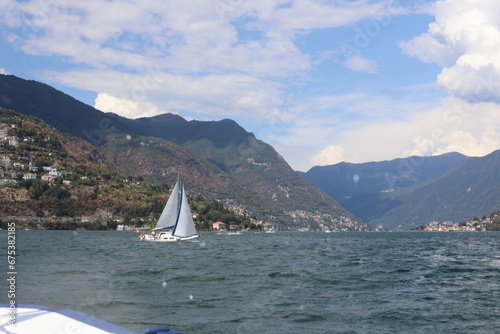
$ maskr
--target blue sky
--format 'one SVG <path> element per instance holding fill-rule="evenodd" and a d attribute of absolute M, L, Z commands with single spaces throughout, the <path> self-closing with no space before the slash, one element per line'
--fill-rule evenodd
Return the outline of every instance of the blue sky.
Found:
<path fill-rule="evenodd" d="M 231 118 L 276 149 L 294 169 L 305 171 L 315 165 L 326 165 L 345 161 L 358 163 L 391 159 L 413 155 L 427 156 L 456 151 L 473 156 L 482 156 L 500 147 L 500 88 L 500 4 L 493 0 L 446 0 L 440 1 L 410 0 L 329 0 L 201 0 L 189 2 L 158 0 L 87 1 L 53 0 L 0 1 L 0 72 L 43 82 L 105 112 L 113 112 L 131 118 L 150 116 L 166 112 L 176 113 L 188 119 L 212 120 Z"/>

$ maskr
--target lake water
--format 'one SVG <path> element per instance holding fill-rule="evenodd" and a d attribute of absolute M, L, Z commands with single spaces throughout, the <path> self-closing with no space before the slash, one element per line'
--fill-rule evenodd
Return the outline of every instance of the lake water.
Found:
<path fill-rule="evenodd" d="M 75 309 L 135 331 L 157 326 L 168 326 L 185 334 L 296 333 L 320 334 L 331 333 L 468 333 L 498 333 L 500 326 L 500 233 L 345 233 L 287 232 L 229 235 L 206 232 L 196 243 L 155 243 L 138 241 L 137 234 L 130 232 L 58 231 L 17 231 L 17 302 L 21 304 L 38 304 Z M 6 279 L 1 279 L 1 301 L 6 301 Z M 6 231 L 0 231 L 1 249 L 6 249 Z"/>

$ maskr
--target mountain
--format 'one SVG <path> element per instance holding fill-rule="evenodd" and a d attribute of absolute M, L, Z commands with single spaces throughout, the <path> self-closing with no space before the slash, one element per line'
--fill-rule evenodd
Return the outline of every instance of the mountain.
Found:
<path fill-rule="evenodd" d="M 373 162 L 357 164 L 343 162 L 338 164 L 327 166 L 317 166 L 310 169 L 304 176 L 318 186 L 322 190 L 351 212 L 364 220 L 369 221 L 377 217 L 391 207 L 393 203 L 381 200 L 379 194 L 411 186 L 437 175 L 461 162 L 466 156 L 459 153 L 448 153 L 440 156 L 428 157 L 412 157 L 379 162 Z"/>
<path fill-rule="evenodd" d="M 246 212 L 254 218 L 277 224 L 283 228 L 332 229 L 368 229 L 367 225 L 344 209 L 336 202 L 294 171 L 272 147 L 256 138 L 231 120 L 214 122 L 186 121 L 182 117 L 168 114 L 137 120 L 129 120 L 110 113 L 106 114 L 80 102 L 49 86 L 38 82 L 21 79 L 14 76 L 0 75 L 0 106 L 22 113 L 39 117 L 59 130 L 75 135 L 93 144 L 106 159 L 121 173 L 157 183 L 171 183 L 180 172 L 186 180 L 187 188 L 206 197 L 219 200 L 232 207 Z"/>
<path fill-rule="evenodd" d="M 90 143 L 72 135 L 60 132 L 36 117 L 15 112 L 0 107 L 0 204 L 0 228 L 6 228 L 9 221 L 16 221 L 19 228 L 42 229 L 115 229 L 119 222 L 143 225 L 154 225 L 162 212 L 167 196 L 165 187 L 142 182 L 142 178 L 131 178 L 114 171 L 107 166 L 115 166 Z M 207 229 L 216 221 L 237 224 L 242 227 L 255 227 L 248 218 L 223 208 L 219 202 L 207 200 L 199 196 L 191 196 L 190 201 L 191 210 L 198 215 L 195 220 L 198 229 Z"/>
<path fill-rule="evenodd" d="M 170 142 L 176 143 L 195 155 L 212 163 L 226 175 L 236 182 L 232 192 L 242 202 L 249 204 L 253 207 L 252 211 L 267 215 L 275 215 L 279 213 L 283 220 L 288 216 L 295 218 L 300 211 L 313 212 L 320 208 L 332 207 L 336 210 L 347 214 L 340 206 L 315 187 L 311 187 L 309 182 L 293 171 L 283 158 L 269 145 L 256 139 L 254 135 L 246 131 L 235 122 L 227 119 L 213 122 L 187 121 L 180 116 L 169 114 L 165 114 L 157 116 L 132 120 L 115 115 L 116 119 L 140 133 L 161 138 Z M 308 215 L 301 212 L 299 215 Z M 251 189 L 255 191 L 249 193 Z"/>
<path fill-rule="evenodd" d="M 382 216 L 371 221 L 374 224 L 381 224 L 390 229 L 409 229 L 433 221 L 464 221 L 477 216 L 489 215 L 500 208 L 500 149 L 486 156 L 482 157 L 465 159 L 459 164 L 432 178 L 407 188 L 401 189 L 392 193 L 383 194 L 382 199 L 395 205 Z"/>
<path fill-rule="evenodd" d="M 389 230 L 404 230 L 433 221 L 460 221 L 487 214 L 500 209 L 500 169 L 499 150 L 485 157 L 479 158 L 470 158 L 458 153 L 450 153 L 433 157 L 412 157 L 387 161 L 358 164 L 342 163 L 330 166 L 313 168 L 304 175 L 351 212 L 373 225 L 380 225 Z"/>
<path fill-rule="evenodd" d="M 316 184 L 321 185 L 321 189 L 326 193 L 340 202 L 357 195 L 369 193 L 377 193 L 383 191 L 389 191 L 410 186 L 434 176 L 445 170 L 454 166 L 467 157 L 459 153 L 448 153 L 440 156 L 424 157 L 413 156 L 408 158 L 401 158 L 388 161 L 362 163 L 358 164 L 342 162 L 334 165 L 324 166 L 316 166 L 310 169 L 307 173 L 303 173 L 304 176 Z"/>

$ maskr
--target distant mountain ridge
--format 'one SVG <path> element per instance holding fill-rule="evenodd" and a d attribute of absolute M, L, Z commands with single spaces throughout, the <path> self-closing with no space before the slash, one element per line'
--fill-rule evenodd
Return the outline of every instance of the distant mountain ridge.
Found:
<path fill-rule="evenodd" d="M 385 213 L 382 217 L 374 219 L 370 223 L 377 224 L 381 223 L 391 229 L 404 229 L 413 228 L 432 221 L 464 221 L 477 216 L 489 215 L 500 208 L 500 149 L 482 157 L 472 157 L 465 159 L 455 166 L 436 176 L 407 188 L 401 189 L 392 193 L 383 194 L 383 199 L 399 203 L 394 208 Z"/>
<path fill-rule="evenodd" d="M 459 153 L 454 152 L 445 154 L 439 156 L 423 157 L 414 156 L 406 158 L 401 158 L 388 161 L 361 163 L 357 164 L 342 162 L 334 165 L 313 167 L 307 173 L 303 173 L 304 176 L 319 186 L 322 190 L 340 203 L 342 203 L 358 195 L 363 195 L 371 193 L 377 193 L 385 191 L 391 191 L 410 186 L 434 176 L 454 166 L 467 157 Z"/>
<path fill-rule="evenodd" d="M 174 181 L 178 173 L 182 173 L 190 190 L 223 201 L 227 204 L 251 212 L 254 218 L 277 224 L 285 228 L 332 229 L 367 229 L 367 225 L 344 209 L 336 202 L 294 171 L 271 146 L 260 141 L 231 120 L 224 120 L 216 122 L 186 121 L 182 117 L 168 114 L 136 120 L 129 120 L 116 115 L 103 113 L 68 96 L 45 84 L 21 79 L 14 76 L 0 75 L 0 106 L 40 118 L 60 130 L 82 138 L 96 146 L 117 169 L 125 175 L 140 176 L 149 181 L 158 183 Z"/>
<path fill-rule="evenodd" d="M 316 184 L 349 211 L 373 225 L 380 224 L 391 230 L 404 230 L 436 220 L 444 221 L 448 220 L 459 221 L 487 214 L 500 209 L 500 169 L 499 150 L 480 158 L 470 158 L 458 153 L 448 153 L 440 156 L 428 157 L 412 157 L 387 161 L 358 164 L 341 163 L 336 165 L 313 168 L 303 175 Z"/>

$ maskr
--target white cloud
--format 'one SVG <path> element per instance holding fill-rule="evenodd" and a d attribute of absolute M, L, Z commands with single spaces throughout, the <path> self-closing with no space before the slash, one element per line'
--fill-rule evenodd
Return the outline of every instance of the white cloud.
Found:
<path fill-rule="evenodd" d="M 340 145 L 333 145 L 327 147 L 319 152 L 311 158 L 311 162 L 315 165 L 321 165 L 319 166 L 330 165 L 335 164 L 343 161 L 344 153 L 344 148 Z"/>
<path fill-rule="evenodd" d="M 359 54 L 355 54 L 345 60 L 343 64 L 347 67 L 353 70 L 363 72 L 371 73 L 375 73 L 378 71 L 376 62 L 372 60 L 365 58 Z"/>
<path fill-rule="evenodd" d="M 457 96 L 472 102 L 500 101 L 500 55 L 498 49 L 500 42 L 500 22 L 498 18 L 500 11 L 500 2 L 493 0 L 485 0 L 481 1 L 473 0 L 449 0 L 436 3 L 436 15 L 435 22 L 429 24 L 428 32 L 407 42 L 401 42 L 400 45 L 404 52 L 425 62 L 437 64 L 445 67 L 436 80 L 439 87 Z"/>
<path fill-rule="evenodd" d="M 11 74 L 4 68 L 0 68 L 0 74 L 2 74 L 6 75 Z"/>
<path fill-rule="evenodd" d="M 440 66 L 444 67 L 452 64 L 456 61 L 457 57 L 456 53 L 447 45 L 440 42 L 428 34 L 423 34 L 414 38 L 409 42 L 400 42 L 399 44 L 405 53 L 413 57 L 419 58 L 422 61 L 428 63 L 435 63 Z"/>
<path fill-rule="evenodd" d="M 441 138 L 441 147 L 438 147 L 433 155 L 437 155 L 448 152 L 459 152 L 469 156 L 483 156 L 498 148 L 498 140 L 495 141 L 492 136 L 486 133 L 478 138 L 475 137 L 472 133 L 459 130 L 451 130 L 449 133 Z"/>
<path fill-rule="evenodd" d="M 372 3 L 364 0 L 357 0 L 348 2 L 344 1 L 340 1 L 332 4 L 324 1 L 304 0 L 299 1 L 265 0 L 257 1 L 241 1 L 240 3 L 251 16 L 256 19 L 251 26 L 258 29 L 282 34 L 286 34 L 313 29 L 347 26 L 359 21 L 377 16 L 381 12 L 387 14 L 387 8 L 392 2 L 384 0 Z M 281 6 L 284 4 L 288 4 L 288 6 Z"/>
<path fill-rule="evenodd" d="M 251 118 L 256 122 L 265 122 L 274 118 L 282 102 L 280 85 L 272 81 L 265 81 L 250 76 L 240 75 L 190 75 L 192 76 L 166 74 L 152 69 L 150 73 L 141 74 L 119 73 L 112 71 L 78 71 L 63 73 L 48 71 L 44 74 L 52 80 L 68 85 L 75 83 L 86 83 L 86 88 L 109 93 L 99 93 L 95 105 L 97 109 L 108 112 L 113 112 L 130 118 L 151 116 L 166 112 L 178 113 L 186 111 L 192 114 L 226 117 L 229 113 L 234 117 L 244 117 Z"/>
<path fill-rule="evenodd" d="M 99 93 L 96 99 L 94 107 L 99 110 L 106 112 L 110 112 L 129 118 L 134 118 L 147 117 L 156 115 L 160 114 L 165 111 L 160 110 L 146 101 L 142 101 L 142 103 L 132 100 L 125 99 L 112 96 L 105 93 Z"/>
<path fill-rule="evenodd" d="M 404 120 L 373 122 L 369 124 L 361 124 L 356 130 L 342 133 L 334 140 L 345 148 L 345 160 L 355 162 L 360 162 L 371 160 L 391 159 L 398 156 L 405 157 L 413 155 L 422 156 L 437 155 L 452 151 L 458 152 L 471 156 L 482 156 L 500 148 L 500 120 L 497 116 L 500 112 L 500 106 L 494 103 L 468 103 L 456 98 L 444 99 L 440 106 L 425 112 L 421 112 L 410 115 Z M 477 117 L 477 113 L 481 113 L 482 117 Z"/>
<path fill-rule="evenodd" d="M 283 129 L 286 135 L 276 136 L 276 142 L 272 144 L 282 151 L 285 159 L 298 169 L 307 170 L 312 165 L 324 165 L 337 163 L 341 161 L 356 163 L 371 161 L 391 160 L 397 157 L 440 155 L 447 152 L 456 151 L 469 156 L 483 156 L 500 148 L 500 105 L 493 103 L 469 103 L 457 98 L 446 98 L 436 107 L 422 110 L 423 105 L 417 104 L 412 108 L 411 103 L 401 104 L 402 109 L 409 109 L 413 111 L 405 113 L 403 117 L 353 118 L 322 114 L 323 117 L 313 116 L 294 120 Z M 303 158 L 307 156 L 311 157 L 310 162 Z M 284 147 L 294 147 L 287 151 Z"/>

